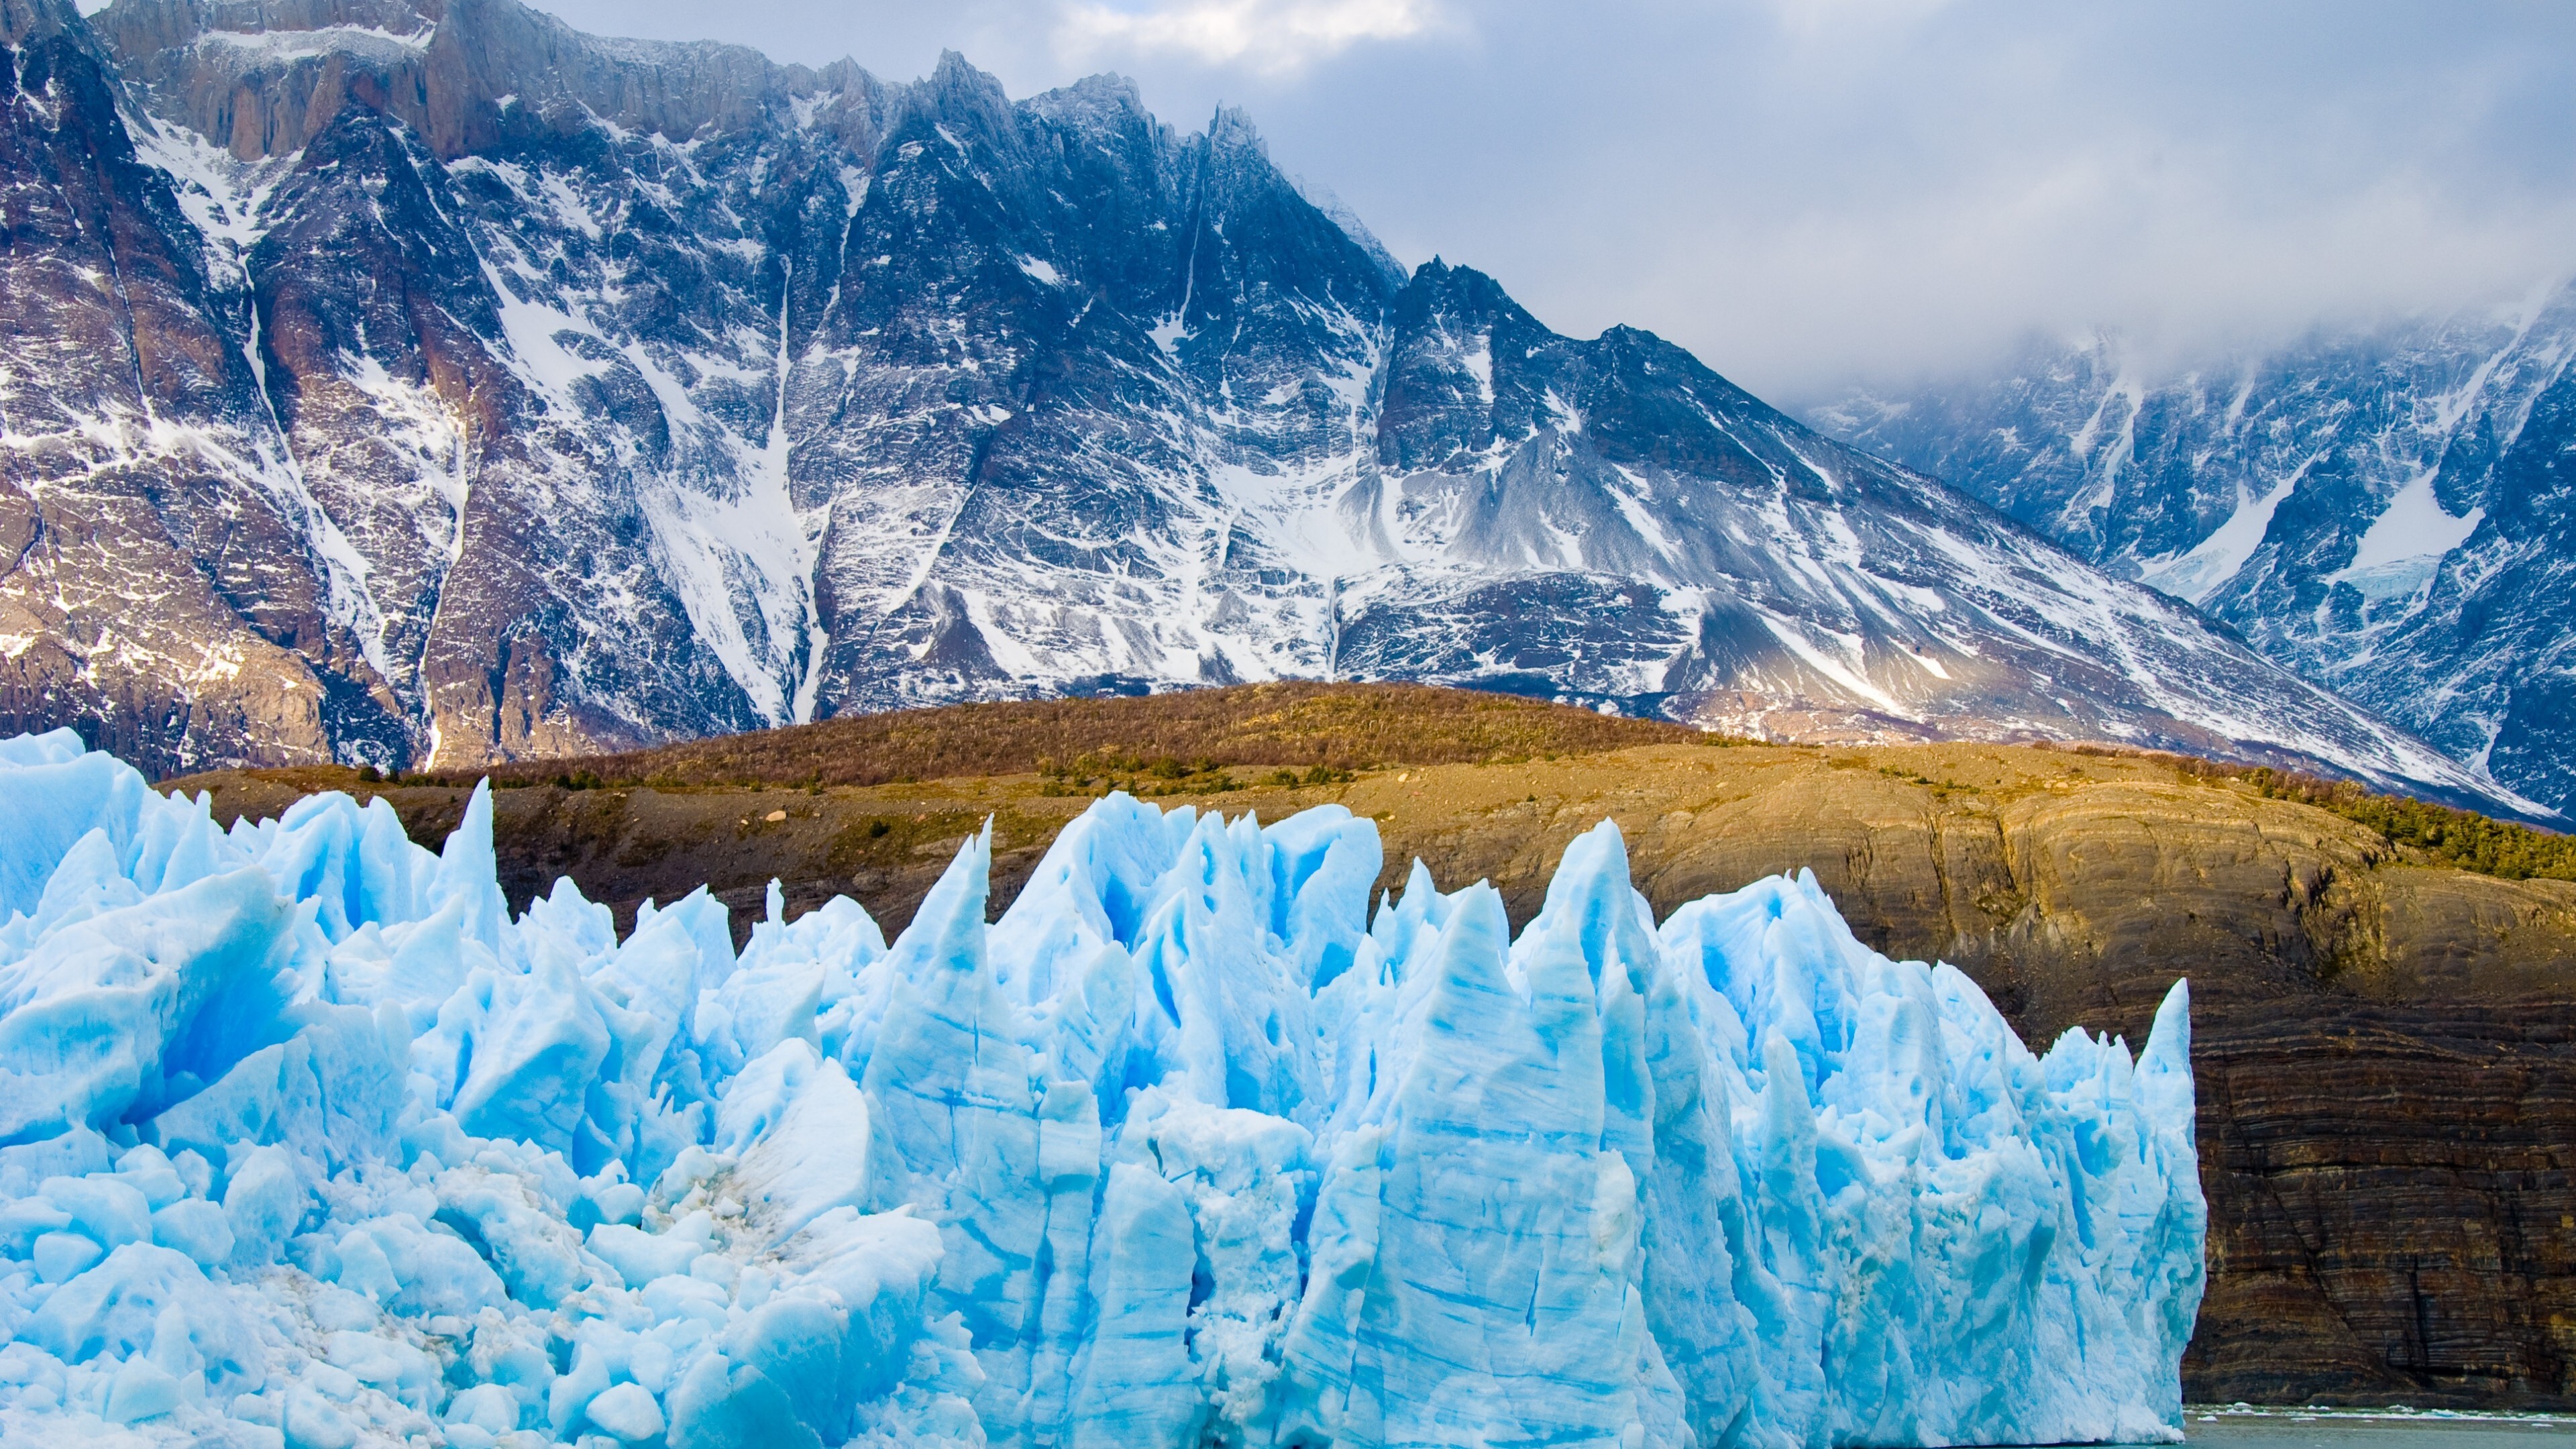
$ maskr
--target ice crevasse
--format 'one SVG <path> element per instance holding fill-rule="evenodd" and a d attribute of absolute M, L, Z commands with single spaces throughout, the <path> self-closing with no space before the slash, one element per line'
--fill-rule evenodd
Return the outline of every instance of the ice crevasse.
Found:
<path fill-rule="evenodd" d="M 2075 1030 L 2035 1058 L 1966 976 L 1865 948 L 1809 876 L 1767 879 L 1653 919 L 1608 823 L 1568 847 L 1539 915 L 1515 937 L 1490 886 L 1440 893 L 1418 862 L 1400 896 L 1369 902 L 1383 859 L 1373 824 L 1328 806 L 1267 826 L 1109 796 L 1066 827 L 1009 910 L 987 924 L 988 838 L 970 840 L 894 944 L 848 899 L 784 921 L 776 895 L 742 951 L 707 893 L 641 912 L 625 937 L 566 881 L 514 918 L 496 884 L 488 793 L 436 855 L 409 842 L 389 806 L 328 794 L 231 829 L 63 731 L 0 744 L 0 1441 L 335 1446 L 1283 1445 L 1919 1445 L 2179 1439 L 2179 1361 L 2204 1285 L 2186 989 L 2177 983 L 2142 1054 Z"/>

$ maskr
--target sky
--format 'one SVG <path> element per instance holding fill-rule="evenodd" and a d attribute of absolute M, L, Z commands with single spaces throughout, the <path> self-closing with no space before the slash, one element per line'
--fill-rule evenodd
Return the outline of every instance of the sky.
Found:
<path fill-rule="evenodd" d="M 1923 0 L 964 0 L 537 0 L 580 29 L 602 34 L 737 41 L 809 65 L 846 55 L 889 80 L 922 76 L 951 47 L 1022 96 L 1107 70 L 1133 77 L 1164 121 L 1196 130 L 1219 102 L 1247 109 L 1283 170 L 1337 193 L 1406 264 L 1437 256 L 1490 273 L 1550 327 L 1581 337 L 1624 322 L 1673 338 L 1740 383 L 1787 404 L 1998 367 L 2031 342 L 2115 333 L 2148 368 L 2179 368 L 2329 329 L 2468 308 L 2512 309 L 2576 269 L 2576 4 L 2269 0 L 2042 3 Z"/>

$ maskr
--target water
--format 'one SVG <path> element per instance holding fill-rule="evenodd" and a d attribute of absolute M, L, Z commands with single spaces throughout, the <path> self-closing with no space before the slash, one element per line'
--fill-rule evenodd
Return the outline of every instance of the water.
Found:
<path fill-rule="evenodd" d="M 2409 1412 L 2252 1411 L 2194 1408 L 2186 1417 L 2187 1443 L 2194 1449 L 2576 1449 L 2576 1418 L 2529 1415 L 2468 1416 Z"/>

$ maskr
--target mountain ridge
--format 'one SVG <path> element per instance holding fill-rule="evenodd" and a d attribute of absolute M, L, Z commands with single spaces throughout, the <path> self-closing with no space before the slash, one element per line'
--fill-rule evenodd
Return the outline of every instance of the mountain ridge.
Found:
<path fill-rule="evenodd" d="M 2099 565 L 2185 597 L 2268 657 L 2387 715 L 2499 783 L 2563 807 L 2576 793 L 2567 769 L 2570 617 L 2557 602 L 2576 584 L 2576 504 L 2560 462 L 2576 432 L 2576 287 L 2558 281 L 2514 305 L 2314 334 L 2288 346 L 2158 370 L 2143 367 L 2114 335 L 2067 346 L 2039 343 L 1991 374 L 1888 391 L 1849 393 L 1806 410 L 1816 425 L 1893 461 L 1937 471 Z"/>
<path fill-rule="evenodd" d="M 91 341 L 10 365 L 0 402 L 18 442 L 0 504 L 20 564 L 0 585 L 0 713 L 27 723 L 79 722 L 162 772 L 229 761 L 330 759 L 447 766 L 621 748 L 904 704 L 1293 677 L 1410 678 L 1480 685 L 1751 732 L 1871 738 L 2089 737 L 2322 769 L 2523 816 L 2546 813 L 2248 653 L 2188 610 L 2097 574 L 1947 486 L 1840 449 L 1645 331 L 1561 338 L 1480 273 L 1435 262 L 1411 275 L 1279 172 L 1240 111 L 1184 134 L 1151 117 L 1132 84 L 1102 77 L 1018 102 L 953 53 L 919 83 L 778 65 L 740 48 L 598 41 L 506 0 L 122 0 L 93 18 L 12 0 L 52 103 L 10 102 L 11 163 L 60 213 L 46 243 L 11 260 L 56 307 L 18 329 Z M 71 202 L 103 184 L 117 203 L 93 226 Z"/>

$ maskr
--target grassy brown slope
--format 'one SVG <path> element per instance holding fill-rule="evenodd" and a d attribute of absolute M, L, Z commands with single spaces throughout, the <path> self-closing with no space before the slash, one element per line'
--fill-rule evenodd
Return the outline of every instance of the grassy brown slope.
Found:
<path fill-rule="evenodd" d="M 2212 1199 L 2211 1291 L 2186 1369 L 2193 1398 L 2576 1404 L 2576 884 L 2478 875 L 2266 781 L 2144 756 L 1965 744 L 1833 749 L 1662 743 L 1580 752 L 1443 740 L 1437 721 L 1492 719 L 1464 703 L 1448 714 L 1366 706 L 1367 738 L 1405 742 L 1325 758 L 1408 761 L 1313 785 L 1277 785 L 1276 754 L 1217 769 L 1037 772 L 813 788 L 502 788 L 495 797 L 505 883 L 515 904 L 564 873 L 620 910 L 710 881 L 747 922 L 771 876 L 783 880 L 791 912 L 848 891 L 898 929 L 969 830 L 996 822 L 995 909 L 1009 901 L 1061 824 L 1114 782 L 1182 804 L 1276 817 L 1335 801 L 1380 822 L 1390 886 L 1418 855 L 1445 887 L 1487 877 L 1525 922 L 1569 840 L 1607 817 L 1622 825 L 1638 885 L 1659 912 L 1774 871 L 1813 868 L 1862 938 L 1894 955 L 1952 960 L 1973 976 L 2036 1047 L 2076 1022 L 2139 1037 L 2174 975 L 2193 977 L 2204 1178 Z M 277 771 L 201 778 L 225 813 L 274 814 L 307 790 L 359 785 L 350 771 Z M 1230 724 L 1220 713 L 1182 732 L 1135 733 L 1116 753 L 1203 757 L 1228 730 L 1260 742 L 1284 726 Z M 434 844 L 462 811 L 460 786 L 384 786 L 416 837 Z M 1025 765 L 1107 749 L 1089 724 L 1011 745 Z M 1229 691 L 1164 698 L 1191 706 L 1266 696 Z M 1417 763 L 1444 748 L 1462 763 Z"/>
<path fill-rule="evenodd" d="M 1413 685 L 1280 682 L 1150 696 L 983 703 L 852 717 L 615 755 L 494 767 L 494 782 L 533 784 L 576 777 L 609 783 L 874 785 L 896 781 L 1030 773 L 1089 764 L 1100 769 L 1144 770 L 1159 761 L 1347 770 L 1393 763 L 1432 764 L 1580 752 L 1705 738 L 1696 729 L 1668 722 L 1628 719 L 1513 696 Z M 470 783 L 481 771 L 445 775 L 449 783 Z"/>

